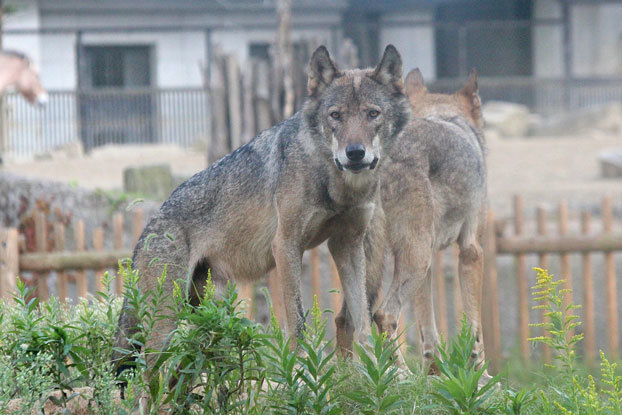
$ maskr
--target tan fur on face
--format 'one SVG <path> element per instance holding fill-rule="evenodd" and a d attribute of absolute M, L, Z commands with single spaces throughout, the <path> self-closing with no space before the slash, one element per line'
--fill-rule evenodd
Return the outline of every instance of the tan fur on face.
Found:
<path fill-rule="evenodd" d="M 429 116 L 434 116 L 449 117 L 458 115 L 462 116 L 475 127 L 480 129 L 483 128 L 483 119 L 481 109 L 481 101 L 478 94 L 477 77 L 477 73 L 473 70 L 469 78 L 463 87 L 453 95 L 430 93 L 423 82 L 423 78 L 419 70 L 415 69 L 409 73 L 406 79 L 406 92 L 414 114 L 416 117 L 425 118 Z"/>

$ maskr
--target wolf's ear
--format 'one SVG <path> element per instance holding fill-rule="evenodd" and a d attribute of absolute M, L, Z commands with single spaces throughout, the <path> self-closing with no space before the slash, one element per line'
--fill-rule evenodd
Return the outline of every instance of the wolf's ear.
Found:
<path fill-rule="evenodd" d="M 473 68 L 470 73 L 468 79 L 464 85 L 457 93 L 458 95 L 463 97 L 467 102 L 470 107 L 471 114 L 473 118 L 477 123 L 481 123 L 482 116 L 481 105 L 481 98 L 480 100 L 478 89 L 477 72 L 475 68 Z"/>
<path fill-rule="evenodd" d="M 397 89 L 403 92 L 402 67 L 402 60 L 400 55 L 396 48 L 393 45 L 389 44 L 385 49 L 382 59 L 374 71 L 372 77 L 382 84 L 394 86 Z"/>
<path fill-rule="evenodd" d="M 473 68 L 470 73 L 468 79 L 462 88 L 457 92 L 466 98 L 475 107 L 481 107 L 481 102 L 479 97 L 478 90 L 477 72 L 475 68 Z"/>
<path fill-rule="evenodd" d="M 309 96 L 315 96 L 326 88 L 339 73 L 338 70 L 330 57 L 328 51 L 325 46 L 321 45 L 315 50 L 310 60 L 308 68 L 308 90 Z"/>
<path fill-rule="evenodd" d="M 424 80 L 419 68 L 415 68 L 409 72 L 406 78 L 405 83 L 405 88 L 407 96 L 413 96 L 418 94 L 427 92 L 427 88 L 425 85 Z"/>

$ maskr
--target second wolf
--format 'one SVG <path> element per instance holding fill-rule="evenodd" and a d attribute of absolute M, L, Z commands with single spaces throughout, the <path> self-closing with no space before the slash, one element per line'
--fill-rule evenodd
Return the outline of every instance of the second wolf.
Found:
<path fill-rule="evenodd" d="M 368 263 L 367 288 L 372 309 L 380 288 L 386 248 L 394 260 L 393 280 L 381 306 L 372 316 L 381 330 L 394 335 L 403 305 L 414 302 L 416 325 L 420 337 L 424 359 L 431 365 L 439 338 L 435 323 L 432 294 L 431 264 L 434 253 L 456 241 L 459 247 L 459 274 L 465 314 L 476 338 L 476 342 L 472 355 L 479 367 L 485 359 L 481 326 L 481 290 L 483 266 L 483 255 L 480 240 L 483 230 L 487 205 L 485 146 L 482 130 L 483 122 L 476 74 L 473 70 L 468 81 L 458 92 L 452 95 L 429 93 L 419 70 L 415 69 L 406 77 L 405 88 L 415 117 L 389 152 L 382 174 L 381 194 L 383 215 L 378 208 L 366 237 L 365 249 Z M 347 321 L 347 307 L 345 303 L 337 319 L 338 343 L 342 349 L 351 350 L 352 330 Z"/>

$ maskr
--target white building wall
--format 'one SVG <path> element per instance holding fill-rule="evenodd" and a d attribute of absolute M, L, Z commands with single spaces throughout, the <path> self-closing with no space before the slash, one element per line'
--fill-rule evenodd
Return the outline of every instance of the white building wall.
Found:
<path fill-rule="evenodd" d="M 532 45 L 533 61 L 533 75 L 538 78 L 558 78 L 564 76 L 563 50 L 563 24 L 555 24 L 553 25 L 536 25 L 533 29 Z M 558 0 L 535 0 L 533 13 L 534 19 L 562 19 L 562 11 L 561 6 Z"/>
<path fill-rule="evenodd" d="M 600 4 L 576 4 L 571 7 L 571 21 L 573 45 L 573 71 L 575 76 L 613 76 L 622 74 L 622 3 L 604 3 Z"/>
<path fill-rule="evenodd" d="M 4 15 L 3 30 L 37 30 L 40 26 L 38 7 L 37 0 L 12 0 L 9 5 L 15 6 L 15 11 Z M 35 33 L 30 34 L 4 34 L 3 39 L 3 48 L 7 50 L 15 50 L 25 54 L 38 66 L 40 66 L 40 50 L 39 35 Z"/>
<path fill-rule="evenodd" d="M 435 44 L 434 27 L 431 25 L 418 25 L 415 23 L 427 22 L 432 21 L 434 17 L 432 10 L 414 10 L 416 11 L 396 12 L 386 13 L 381 18 L 380 43 L 380 53 L 381 55 L 386 45 L 390 43 L 396 47 L 402 56 L 403 62 L 404 75 L 414 68 L 418 67 L 426 80 L 432 80 L 436 78 Z"/>

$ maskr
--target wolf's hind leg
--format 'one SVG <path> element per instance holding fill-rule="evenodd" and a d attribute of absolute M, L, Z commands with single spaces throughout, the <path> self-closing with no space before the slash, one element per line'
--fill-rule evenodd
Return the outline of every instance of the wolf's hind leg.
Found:
<path fill-rule="evenodd" d="M 459 259 L 459 271 L 463 305 L 467 321 L 470 324 L 472 332 L 476 340 L 472 354 L 472 358 L 476 360 L 476 367 L 480 368 L 485 361 L 481 317 L 482 284 L 483 276 L 483 251 L 477 237 L 471 232 L 466 232 L 465 235 L 461 234 L 458 240 L 460 250 Z"/>

